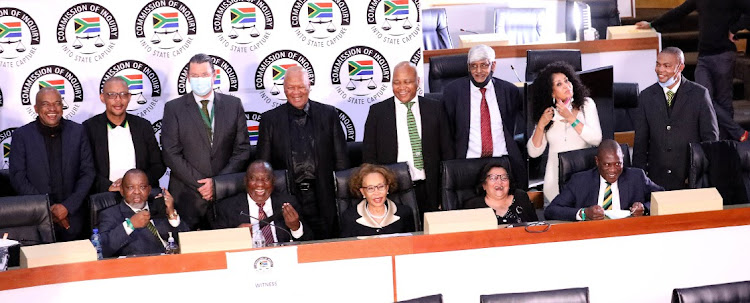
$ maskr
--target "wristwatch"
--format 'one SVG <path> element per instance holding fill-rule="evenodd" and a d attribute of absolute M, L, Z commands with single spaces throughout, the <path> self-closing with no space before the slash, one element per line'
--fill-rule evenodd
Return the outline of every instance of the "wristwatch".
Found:
<path fill-rule="evenodd" d="M 173 220 L 177 218 L 178 215 L 176 210 L 172 210 L 174 211 L 170 214 L 167 214 L 167 216 L 169 220 Z"/>

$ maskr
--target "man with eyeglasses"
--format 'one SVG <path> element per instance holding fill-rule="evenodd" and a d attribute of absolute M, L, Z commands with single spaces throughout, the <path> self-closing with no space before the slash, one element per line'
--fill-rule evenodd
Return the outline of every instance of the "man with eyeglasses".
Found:
<path fill-rule="evenodd" d="M 300 216 L 296 210 L 300 207 L 295 198 L 287 193 L 281 193 L 274 190 L 274 175 L 270 164 L 258 159 L 249 165 L 244 178 L 246 191 L 217 202 L 215 206 L 217 215 L 213 228 L 226 228 L 243 227 L 250 228 L 253 234 L 259 232 L 263 235 L 267 243 L 282 243 L 292 240 L 309 240 L 313 239 L 311 230 L 303 226 Z"/>
<path fill-rule="evenodd" d="M 159 180 L 163 175 L 166 169 L 161 157 L 161 152 L 150 122 L 143 118 L 127 113 L 127 109 L 131 98 L 127 83 L 120 77 L 115 76 L 105 81 L 99 100 L 105 105 L 105 111 L 83 122 L 91 142 L 96 176 L 91 192 L 96 193 L 111 191 L 120 191 L 122 177 L 125 172 L 133 168 L 137 168 L 144 171 L 148 177 L 149 184 L 153 187 L 159 188 Z"/>
<path fill-rule="evenodd" d="M 484 45 L 477 45 L 470 49 L 468 55 L 468 70 L 470 75 L 456 80 L 447 85 L 443 90 L 443 102 L 453 134 L 455 157 L 461 159 L 509 156 L 513 176 L 520 188 L 525 189 L 528 183 L 525 161 L 518 145 L 514 140 L 516 125 L 525 126 L 525 118 L 523 114 L 522 99 L 518 88 L 510 83 L 492 76 L 496 68 L 495 53 L 491 47 Z M 524 133 L 519 128 L 518 133 Z"/>
<path fill-rule="evenodd" d="M 17 129 L 13 134 L 13 148 L 10 153 L 10 177 L 12 186 L 19 195 L 33 195 L 48 194 L 50 201 L 50 211 L 55 227 L 56 241 L 68 241 L 85 238 L 83 231 L 85 216 L 83 201 L 87 197 L 95 175 L 89 141 L 84 126 L 63 118 L 63 106 L 61 94 L 54 87 L 44 87 L 37 92 L 34 108 L 39 118 Z"/>
<path fill-rule="evenodd" d="M 629 211 L 631 216 L 640 216 L 647 215 L 650 205 L 650 197 L 652 192 L 665 190 L 664 188 L 654 183 L 645 175 L 644 171 L 638 168 L 623 167 L 623 152 L 617 142 L 611 139 L 607 139 L 602 141 L 598 148 L 598 153 L 595 157 L 596 167 L 592 169 L 574 174 L 566 184 L 560 193 L 544 211 L 545 219 L 552 220 L 578 221 L 591 220 L 601 220 L 608 216 L 617 216 L 616 212 L 609 213 L 613 210 L 622 210 Z"/>
<path fill-rule="evenodd" d="M 192 230 L 209 228 L 213 215 L 211 204 L 214 200 L 213 176 L 240 172 L 245 169 L 250 157 L 250 145 L 243 105 L 239 98 L 214 91 L 214 82 L 216 75 L 216 68 L 213 63 L 213 58 L 205 54 L 197 54 L 190 59 L 188 65 L 188 80 L 193 91 L 166 103 L 164 110 L 161 137 L 164 162 L 170 169 L 169 188 L 177 202 L 176 207 Z"/>

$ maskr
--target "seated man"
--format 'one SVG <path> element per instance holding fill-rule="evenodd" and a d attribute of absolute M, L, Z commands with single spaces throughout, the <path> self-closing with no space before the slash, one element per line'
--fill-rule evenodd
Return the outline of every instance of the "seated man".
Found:
<path fill-rule="evenodd" d="M 300 218 L 296 210 L 300 207 L 296 199 L 291 195 L 274 192 L 274 181 L 273 170 L 268 162 L 256 160 L 247 168 L 245 179 L 246 191 L 220 201 L 215 204 L 216 218 L 213 228 L 251 227 L 252 234 L 261 231 L 267 244 L 288 242 L 292 239 L 297 240 L 313 240 L 312 232 L 304 229 Z M 260 225 L 257 219 L 261 220 Z"/>
<path fill-rule="evenodd" d="M 154 208 L 156 203 L 161 203 L 162 199 L 156 199 L 149 204 L 148 199 L 151 188 L 148 177 L 145 172 L 139 169 L 131 169 L 126 172 L 122 179 L 120 190 L 124 202 L 103 210 L 99 215 L 100 221 L 99 226 L 103 257 L 164 253 L 168 237 L 168 232 L 172 232 L 175 239 L 177 231 L 188 231 L 187 225 L 181 221 L 174 207 L 174 200 L 171 194 L 165 189 L 163 199 L 168 217 L 151 217 L 150 209 Z"/>
<path fill-rule="evenodd" d="M 545 218 L 549 220 L 564 220 L 568 221 L 583 220 L 600 220 L 605 218 L 604 210 L 617 209 L 630 210 L 632 216 L 641 216 L 647 213 L 650 203 L 651 192 L 664 190 L 664 188 L 652 182 L 645 174 L 643 170 L 636 168 L 623 168 L 623 153 L 619 145 L 613 139 L 603 140 L 599 146 L 598 153 L 595 157 L 597 167 L 593 169 L 574 174 L 560 193 L 545 210 Z"/>

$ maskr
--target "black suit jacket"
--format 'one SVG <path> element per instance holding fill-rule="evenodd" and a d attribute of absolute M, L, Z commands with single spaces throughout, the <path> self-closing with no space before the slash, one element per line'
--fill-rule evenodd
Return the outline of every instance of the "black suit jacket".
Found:
<path fill-rule="evenodd" d="M 200 110 L 191 92 L 166 103 L 164 111 L 161 138 L 164 161 L 171 170 L 170 176 L 169 189 L 176 202 L 175 207 L 191 229 L 195 229 L 203 217 L 207 214 L 209 205 L 196 190 L 200 185 L 197 180 L 214 176 L 245 171 L 250 157 L 250 147 L 246 120 L 240 99 L 235 97 L 214 92 L 214 120 L 213 145 L 210 144 Z M 206 219 L 211 220 L 213 216 L 209 215 Z"/>
<path fill-rule="evenodd" d="M 215 229 L 228 228 L 234 228 L 244 223 L 251 223 L 251 218 L 244 214 L 249 214 L 248 194 L 242 191 L 241 193 L 217 202 L 216 207 L 217 216 L 213 226 Z M 282 207 L 283 203 L 289 203 L 299 214 L 300 206 L 296 199 L 293 196 L 281 193 L 273 192 L 271 195 L 271 200 L 273 212 L 271 218 L 276 227 L 281 227 L 291 232 L 290 228 L 286 224 L 283 215 Z M 282 231 L 276 230 L 276 236 L 279 243 L 289 242 L 291 235 Z M 304 232 L 301 238 L 293 240 L 312 240 L 312 229 L 303 227 Z M 299 222 L 303 222 L 301 213 Z"/>
<path fill-rule="evenodd" d="M 516 86 L 506 81 L 492 77 L 492 81 L 503 124 L 503 130 L 509 158 L 512 166 L 511 172 L 519 188 L 526 189 L 528 181 L 525 160 L 522 153 L 514 139 L 516 120 L 521 119 L 525 121 L 522 99 Z M 455 146 L 455 157 L 459 159 L 466 158 L 469 143 L 470 117 L 471 112 L 470 89 L 471 81 L 469 76 L 465 76 L 450 83 L 443 91 L 443 103 L 453 134 L 453 139 Z M 523 133 L 524 129 L 518 132 Z"/>
<path fill-rule="evenodd" d="M 557 197 L 551 203 L 545 210 L 545 218 L 551 220 L 560 220 L 575 221 L 577 213 L 579 209 L 589 207 L 597 204 L 600 184 L 600 175 L 597 168 L 592 169 L 574 174 Z M 617 181 L 620 197 L 620 206 L 622 210 L 629 210 L 632 205 L 636 202 L 641 202 L 644 206 L 646 210 L 650 209 L 650 197 L 652 192 L 665 190 L 664 188 L 656 184 L 649 179 L 641 169 L 625 167 Z"/>
<path fill-rule="evenodd" d="M 421 97 L 418 97 L 422 131 L 421 144 L 426 178 L 425 182 L 429 201 L 425 201 L 432 207 L 422 211 L 437 211 L 440 200 L 439 188 L 441 179 L 439 173 L 441 161 L 454 158 L 453 144 L 451 140 L 450 130 L 444 110 L 438 101 Z M 366 122 L 363 143 L 363 163 L 390 164 L 397 162 L 398 152 L 398 144 L 394 98 L 391 97 L 370 107 Z M 410 145 L 403 148 L 411 148 Z"/>
<path fill-rule="evenodd" d="M 129 114 L 126 114 L 126 120 L 132 136 L 133 145 L 135 152 L 136 168 L 140 169 L 146 172 L 151 186 L 155 188 L 159 188 L 159 180 L 163 175 L 166 169 L 161 156 L 161 152 L 152 127 L 149 121 L 140 117 Z M 91 192 L 94 193 L 107 192 L 112 183 L 109 179 L 110 169 L 109 162 L 110 164 L 108 144 L 108 120 L 105 112 L 85 120 L 83 124 L 86 129 L 91 143 L 96 173 L 96 177 Z"/>
<path fill-rule="evenodd" d="M 99 223 L 100 242 L 102 246 L 102 252 L 104 257 L 165 253 L 165 248 L 161 241 L 157 238 L 145 227 L 136 229 L 128 236 L 122 223 L 128 218 L 131 218 L 135 213 L 124 201 L 114 206 L 102 210 L 99 216 L 100 224 Z M 177 239 L 177 232 L 184 232 L 189 231 L 183 219 L 177 227 L 172 227 L 167 218 L 156 218 L 152 216 L 153 223 L 163 240 L 167 241 L 169 236 L 168 233 L 172 232 L 174 238 Z"/>
<path fill-rule="evenodd" d="M 671 113 L 668 112 L 665 94 L 661 86 L 655 84 L 642 91 L 639 96 L 639 104 L 634 117 L 635 137 L 633 156 L 633 166 L 643 169 L 653 181 L 669 190 L 686 188 L 687 169 L 689 164 L 689 143 L 718 140 L 719 135 L 715 111 L 708 93 L 707 89 L 700 85 L 681 77 L 682 82 L 675 95 Z"/>
<path fill-rule="evenodd" d="M 336 217 L 336 211 L 334 191 L 333 171 L 347 169 L 349 164 L 345 136 L 338 117 L 336 109 L 332 106 L 309 100 L 310 107 L 308 114 L 314 128 L 314 141 L 315 159 L 317 164 L 316 181 L 316 192 L 318 196 L 318 205 L 321 217 L 329 228 L 333 228 Z M 293 167 L 290 147 L 289 112 L 290 104 L 284 104 L 262 114 L 259 129 L 259 137 L 257 145 L 257 157 L 270 163 L 276 169 L 287 169 L 293 172 Z"/>

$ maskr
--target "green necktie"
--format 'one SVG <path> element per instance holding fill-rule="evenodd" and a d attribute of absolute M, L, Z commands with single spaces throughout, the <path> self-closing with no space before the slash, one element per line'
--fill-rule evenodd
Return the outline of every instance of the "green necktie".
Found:
<path fill-rule="evenodd" d="M 666 93 L 667 97 L 667 103 L 670 108 L 672 104 L 672 103 L 675 93 L 670 90 L 669 89 Z"/>
<path fill-rule="evenodd" d="M 209 114 L 207 106 L 209 102 L 209 100 L 201 100 L 202 107 L 201 108 L 201 113 L 203 117 L 204 123 L 206 127 L 208 138 L 210 143 L 211 142 L 212 144 L 212 127 L 211 122 L 212 116 L 210 115 Z"/>
<path fill-rule="evenodd" d="M 610 210 L 612 207 L 612 196 L 611 183 L 607 182 L 604 182 L 608 185 L 607 186 L 605 190 L 603 202 L 603 206 L 602 206 L 604 210 Z"/>
<path fill-rule="evenodd" d="M 146 227 L 163 245 L 164 242 L 160 235 L 159 235 L 158 231 L 151 221 L 149 221 Z"/>
<path fill-rule="evenodd" d="M 410 141 L 413 154 L 414 167 L 420 170 L 424 168 L 422 153 L 421 139 L 420 139 L 415 119 L 411 108 L 414 102 L 408 102 L 404 104 L 407 108 L 407 122 Z"/>

